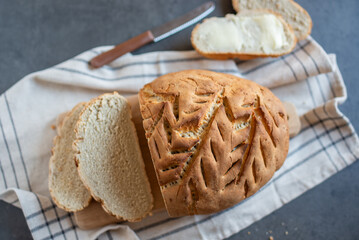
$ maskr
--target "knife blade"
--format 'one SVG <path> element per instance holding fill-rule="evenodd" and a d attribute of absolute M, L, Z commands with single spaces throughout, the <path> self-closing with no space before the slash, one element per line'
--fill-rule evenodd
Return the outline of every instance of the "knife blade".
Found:
<path fill-rule="evenodd" d="M 111 62 L 121 56 L 125 54 L 143 46 L 151 42 L 157 42 L 174 34 L 190 26 L 199 21 L 211 13 L 215 8 L 214 2 L 207 2 L 188 13 L 174 20 L 154 28 L 132 38 L 99 55 L 90 60 L 89 65 L 93 68 L 98 68 L 102 66 Z"/>

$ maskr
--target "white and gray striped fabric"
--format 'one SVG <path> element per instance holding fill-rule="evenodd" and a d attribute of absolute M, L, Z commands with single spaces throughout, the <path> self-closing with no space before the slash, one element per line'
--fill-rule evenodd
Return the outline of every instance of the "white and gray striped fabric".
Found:
<path fill-rule="evenodd" d="M 51 68 L 28 75 L 0 96 L 0 198 L 22 209 L 31 232 L 34 239 L 181 239 L 219 239 L 228 237 L 267 215 L 357 160 L 359 156 L 358 137 L 349 121 L 339 110 L 337 105 L 346 101 L 346 91 L 344 83 L 336 63 L 335 54 L 327 55 L 324 51 L 311 37 L 298 44 L 292 53 L 276 59 L 260 59 L 243 62 L 209 60 L 199 56 L 195 51 L 173 52 L 156 52 L 138 55 L 127 54 L 110 65 L 97 70 L 88 69 L 87 60 L 110 47 L 101 47 L 88 51 Z M 116 90 L 125 95 L 136 93 L 143 85 L 164 74 L 185 69 L 203 69 L 234 74 L 253 80 L 272 89 L 275 94 L 284 101 L 292 102 L 296 107 L 301 117 L 302 128 L 300 134 L 291 139 L 289 154 L 283 166 L 265 186 L 255 195 L 228 209 L 212 215 L 171 218 L 165 213 L 156 214 L 138 223 L 128 223 L 116 224 L 90 231 L 84 231 L 76 227 L 73 215 L 56 207 L 50 197 L 47 185 L 50 151 L 55 133 L 51 128 L 58 114 L 67 111 L 80 101 L 86 101 L 102 93 Z"/>

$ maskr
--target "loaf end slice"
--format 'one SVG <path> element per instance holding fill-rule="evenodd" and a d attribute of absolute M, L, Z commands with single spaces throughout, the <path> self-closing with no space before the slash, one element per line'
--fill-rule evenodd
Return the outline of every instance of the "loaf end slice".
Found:
<path fill-rule="evenodd" d="M 80 177 L 95 199 L 101 203 L 105 211 L 118 218 L 130 221 L 138 221 L 150 214 L 153 204 L 153 199 L 143 160 L 141 154 L 134 124 L 131 119 L 131 109 L 126 99 L 117 93 L 111 94 L 104 94 L 90 101 L 83 111 L 76 126 L 77 139 L 73 145 L 77 152 L 76 157 Z"/>
<path fill-rule="evenodd" d="M 238 12 L 246 10 L 263 9 L 268 9 L 273 11 L 283 16 L 284 20 L 293 28 L 295 35 L 298 40 L 302 40 L 306 38 L 311 33 L 312 25 L 312 21 L 310 16 L 306 10 L 299 5 L 299 4 L 292 0 L 275 0 L 271 1 L 265 0 L 232 0 L 232 4 L 234 9 Z"/>
<path fill-rule="evenodd" d="M 79 211 L 88 206 L 92 198 L 90 193 L 85 187 L 79 177 L 77 171 L 74 158 L 74 153 L 72 146 L 76 136 L 75 135 L 74 129 L 80 114 L 86 103 L 78 103 L 69 113 L 62 115 L 60 124 L 57 125 L 58 136 L 55 137 L 54 142 L 54 146 L 52 150 L 52 157 L 50 158 L 49 171 L 49 188 L 52 198 L 57 206 L 67 211 L 74 212 Z"/>

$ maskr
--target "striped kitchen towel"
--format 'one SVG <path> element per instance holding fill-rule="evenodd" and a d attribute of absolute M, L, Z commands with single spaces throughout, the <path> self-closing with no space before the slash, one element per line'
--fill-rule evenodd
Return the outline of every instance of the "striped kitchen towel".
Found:
<path fill-rule="evenodd" d="M 22 209 L 28 225 L 34 239 L 171 239 L 220 239 L 230 236 L 267 215 L 357 160 L 359 156 L 358 138 L 349 120 L 338 110 L 338 105 L 346 100 L 346 89 L 335 59 L 335 54 L 328 55 L 311 37 L 298 43 L 294 52 L 282 57 L 261 59 L 242 62 L 209 60 L 202 57 L 193 51 L 173 52 L 156 52 L 137 55 L 127 54 L 109 65 L 97 70 L 88 69 L 88 60 L 110 47 L 101 47 L 88 51 L 51 68 L 28 75 L 0 96 L 0 151 L 0 198 Z M 190 216 L 178 218 L 171 218 L 165 213 L 158 213 L 137 223 L 127 223 L 115 224 L 89 231 L 79 230 L 74 221 L 73 215 L 56 207 L 50 197 L 47 185 L 50 151 L 55 133 L 51 128 L 58 114 L 69 110 L 78 102 L 88 100 L 102 93 L 117 90 L 123 95 L 136 93 L 143 85 L 164 74 L 185 69 L 204 69 L 238 75 L 255 81 L 271 89 L 280 99 L 294 104 L 301 118 L 302 128 L 300 133 L 290 141 L 290 149 L 287 159 L 282 167 L 266 185 L 255 195 L 230 208 L 212 215 Z"/>

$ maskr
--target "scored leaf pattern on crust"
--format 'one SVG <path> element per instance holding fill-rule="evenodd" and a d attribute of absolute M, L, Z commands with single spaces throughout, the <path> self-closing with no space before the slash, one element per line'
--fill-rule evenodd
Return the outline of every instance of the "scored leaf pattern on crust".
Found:
<path fill-rule="evenodd" d="M 188 78 L 181 76 L 181 80 L 177 80 L 177 87 L 171 86 L 171 82 L 160 82 L 160 86 L 168 86 L 162 88 L 155 85 L 148 84 L 140 92 L 141 111 L 144 118 L 144 125 L 157 175 L 168 211 L 171 216 L 212 213 L 233 205 L 254 193 L 269 180 L 283 162 L 288 150 L 288 127 L 285 112 L 278 99 L 268 90 L 252 82 L 222 74 L 220 75 L 225 81 L 216 81 L 211 74 L 203 74 Z M 214 84 L 208 88 L 204 87 L 209 81 Z"/>

